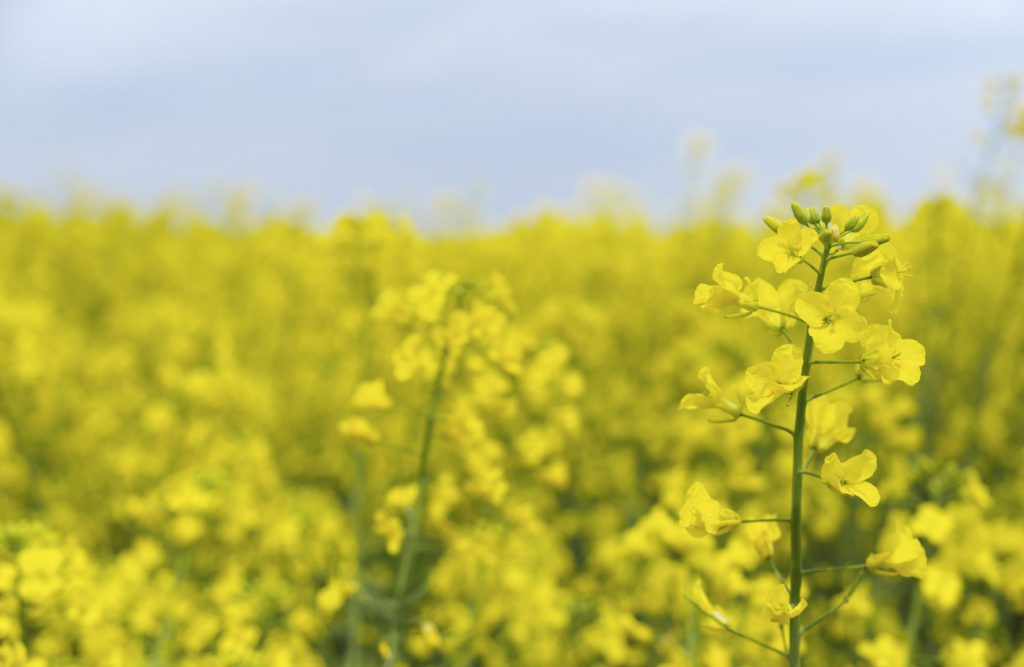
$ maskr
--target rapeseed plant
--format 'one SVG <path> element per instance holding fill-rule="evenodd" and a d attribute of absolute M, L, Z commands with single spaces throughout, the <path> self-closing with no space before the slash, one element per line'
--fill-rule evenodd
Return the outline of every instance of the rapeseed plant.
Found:
<path fill-rule="evenodd" d="M 790 436 L 792 452 L 789 517 L 746 518 L 713 499 L 699 481 L 691 484 L 679 513 L 679 524 L 695 536 L 724 534 L 744 522 L 782 524 L 790 531 L 789 575 L 785 578 L 775 565 L 772 544 L 779 530 L 760 530 L 751 538 L 759 558 L 769 563 L 780 579 L 767 598 L 768 619 L 780 626 L 781 642 L 776 647 L 737 629 L 721 616 L 712 612 L 702 587 L 696 587 L 690 602 L 733 634 L 786 658 L 791 667 L 801 665 L 803 637 L 846 604 L 861 582 L 865 571 L 920 579 L 925 576 L 927 559 L 923 546 L 907 528 L 892 550 L 869 555 L 863 564 L 806 568 L 804 552 L 804 478 L 818 478 L 831 491 L 859 499 L 870 508 L 878 507 L 882 495 L 870 480 L 877 468 L 877 456 L 869 448 L 843 461 L 834 451 L 814 470 L 818 454 L 838 443 L 849 444 L 855 434 L 847 423 L 851 410 L 847 403 L 813 403 L 856 382 L 870 382 L 918 384 L 925 361 L 925 348 L 915 340 L 902 338 L 890 324 L 870 324 L 859 311 L 862 301 L 885 289 L 894 293 L 894 304 L 900 300 L 910 266 L 899 258 L 888 235 L 875 234 L 879 215 L 867 206 L 806 209 L 793 202 L 793 218 L 781 222 L 768 216 L 764 221 L 773 233 L 758 244 L 757 257 L 770 263 L 779 275 L 802 266 L 813 275 L 811 283 L 799 288 L 787 280 L 785 311 L 777 289 L 760 279 L 743 278 L 717 265 L 712 274 L 714 284 L 700 284 L 692 301 L 703 310 L 732 318 L 745 318 L 761 311 L 773 318 L 763 322 L 790 341 L 791 337 L 779 317 L 803 325 L 806 334 L 801 348 L 790 342 L 776 348 L 770 360 L 748 367 L 742 383 L 730 392 L 723 391 L 706 366 L 698 373 L 706 392 L 682 397 L 681 410 L 714 410 L 726 416 L 718 421 L 752 420 Z M 836 569 L 859 571 L 841 601 L 816 619 L 804 623 L 804 576 Z M 829 364 L 849 367 L 854 376 L 829 388 L 809 392 L 813 372 Z M 764 418 L 760 414 L 781 398 L 796 395 L 791 427 Z M 814 351 L 829 356 L 840 352 L 850 343 L 861 345 L 859 360 L 815 358 Z M 829 278 L 830 267 L 852 274 Z"/>

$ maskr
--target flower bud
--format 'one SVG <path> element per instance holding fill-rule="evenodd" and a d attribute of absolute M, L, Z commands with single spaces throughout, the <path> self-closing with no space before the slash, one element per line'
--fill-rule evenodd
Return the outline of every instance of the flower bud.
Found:
<path fill-rule="evenodd" d="M 830 207 L 824 206 L 821 213 L 821 220 L 827 225 L 831 223 L 832 217 L 832 213 Z"/>
<path fill-rule="evenodd" d="M 807 211 L 810 223 L 813 225 L 817 225 L 821 221 L 821 217 L 818 211 L 815 207 L 809 207 Z"/>
<path fill-rule="evenodd" d="M 802 207 L 801 205 L 796 202 L 791 202 L 791 208 L 794 216 L 799 223 L 805 226 L 810 225 L 810 219 L 807 210 Z"/>
<path fill-rule="evenodd" d="M 853 216 L 848 219 L 844 227 L 844 231 L 856 232 L 861 230 L 867 222 L 867 216 L 863 214 L 858 214 L 860 215 Z"/>
<path fill-rule="evenodd" d="M 773 232 L 778 232 L 781 221 L 771 216 L 764 216 L 763 221 Z"/>
<path fill-rule="evenodd" d="M 879 244 L 875 241 L 867 241 L 856 246 L 851 252 L 854 256 L 863 257 L 877 249 Z"/>

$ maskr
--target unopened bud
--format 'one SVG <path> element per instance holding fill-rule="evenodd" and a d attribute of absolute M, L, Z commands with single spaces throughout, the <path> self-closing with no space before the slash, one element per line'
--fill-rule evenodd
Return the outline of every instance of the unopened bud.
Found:
<path fill-rule="evenodd" d="M 821 219 L 826 225 L 832 222 L 832 214 L 831 210 L 829 206 L 824 206 L 821 213 Z"/>
<path fill-rule="evenodd" d="M 874 241 L 868 241 L 856 246 L 851 252 L 854 256 L 863 257 L 869 254 L 878 248 L 878 243 Z"/>
<path fill-rule="evenodd" d="M 811 207 L 807 209 L 809 220 L 811 225 L 817 225 L 821 221 L 821 217 L 818 211 L 815 207 Z"/>
<path fill-rule="evenodd" d="M 799 223 L 806 226 L 810 224 L 810 219 L 807 210 L 802 207 L 801 205 L 796 202 L 791 202 L 791 208 L 794 216 Z"/>
<path fill-rule="evenodd" d="M 773 232 L 778 232 L 781 221 L 771 216 L 764 216 L 763 221 Z"/>

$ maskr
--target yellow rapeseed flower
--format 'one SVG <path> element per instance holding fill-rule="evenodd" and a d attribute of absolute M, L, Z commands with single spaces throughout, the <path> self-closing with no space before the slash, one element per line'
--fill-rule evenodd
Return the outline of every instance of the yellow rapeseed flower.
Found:
<path fill-rule="evenodd" d="M 360 382 L 356 388 L 351 399 L 351 408 L 358 410 L 373 410 L 384 411 L 393 407 L 393 402 L 387 390 L 386 384 L 383 379 Z"/>
<path fill-rule="evenodd" d="M 773 588 L 766 603 L 766 607 L 771 621 L 781 625 L 788 624 L 790 620 L 798 616 L 807 608 L 808 604 L 806 600 L 801 598 L 797 605 L 793 606 L 790 601 L 790 594 L 785 585 L 780 583 Z"/>
<path fill-rule="evenodd" d="M 728 317 L 735 317 L 749 315 L 754 309 L 756 302 L 752 289 L 743 278 L 724 269 L 724 263 L 719 263 L 713 268 L 712 277 L 715 284 L 711 285 L 703 283 L 697 286 L 694 293 L 693 303 L 698 306 L 704 311 L 724 315 Z"/>
<path fill-rule="evenodd" d="M 684 503 L 679 514 L 680 525 L 688 531 L 693 537 L 702 537 L 708 535 L 720 535 L 729 532 L 737 526 L 741 521 L 739 514 L 732 510 L 723 507 L 719 501 L 713 499 L 701 482 L 694 482 L 688 489 Z"/>
<path fill-rule="evenodd" d="M 745 383 L 749 393 L 746 398 L 746 409 L 757 415 L 765 407 L 780 397 L 798 390 L 808 378 L 801 374 L 802 354 L 795 345 L 786 344 L 777 348 L 773 353 L 771 361 L 759 363 L 747 369 L 745 376 Z"/>
<path fill-rule="evenodd" d="M 839 493 L 859 498 L 870 507 L 876 507 L 880 500 L 880 495 L 878 490 L 874 485 L 867 481 L 874 473 L 877 467 L 877 456 L 870 450 L 866 450 L 844 462 L 834 453 L 827 455 L 821 469 L 821 479 L 826 486 Z"/>
<path fill-rule="evenodd" d="M 797 313 L 807 324 L 816 347 L 823 353 L 839 352 L 847 342 L 856 342 L 860 334 L 867 325 L 866 319 L 856 311 L 860 304 L 860 292 L 854 282 L 846 278 L 841 278 L 834 281 L 822 292 L 809 292 L 798 297 L 794 307 Z"/>
<path fill-rule="evenodd" d="M 812 449 L 818 452 L 826 451 L 836 444 L 847 444 L 852 440 L 855 434 L 855 429 L 849 425 L 848 421 L 853 409 L 851 404 L 840 401 L 830 402 L 822 399 L 808 403 L 805 430 L 805 442 Z"/>
<path fill-rule="evenodd" d="M 927 570 L 927 556 L 922 544 L 912 533 L 909 528 L 903 526 L 892 541 L 890 549 L 869 555 L 866 561 L 867 568 L 878 575 L 923 578 Z"/>
<path fill-rule="evenodd" d="M 798 324 L 796 319 L 779 314 L 779 312 L 792 313 L 796 299 L 811 288 L 804 281 L 794 278 L 784 280 L 777 288 L 765 280 L 759 278 L 752 281 L 751 286 L 759 308 L 755 313 L 757 318 L 772 330 L 780 332 Z"/>
<path fill-rule="evenodd" d="M 899 381 L 909 385 L 917 385 L 921 375 L 921 368 L 926 362 L 926 352 L 924 346 L 916 340 L 903 338 L 899 333 L 895 331 L 891 324 L 886 325 L 880 324 L 873 324 L 865 328 L 860 335 L 860 343 L 863 349 L 861 363 L 861 374 L 864 379 L 889 384 Z"/>
<path fill-rule="evenodd" d="M 758 556 L 762 561 L 770 561 L 774 554 L 774 543 L 781 539 L 782 533 L 778 523 L 770 521 L 749 523 L 744 525 L 747 536 L 751 541 Z M 776 514 L 768 514 L 765 518 L 772 519 L 776 518 Z"/>
<path fill-rule="evenodd" d="M 777 232 L 773 235 L 762 239 L 757 248 L 757 255 L 760 259 L 771 262 L 777 273 L 785 273 L 801 262 L 818 240 L 818 235 L 814 230 L 802 226 L 793 218 L 780 224 Z"/>
<path fill-rule="evenodd" d="M 732 395 L 726 393 L 715 380 L 708 367 L 703 367 L 698 372 L 698 377 L 705 385 L 706 393 L 689 393 L 682 398 L 678 409 L 692 411 L 718 409 L 735 418 L 742 412 L 743 398 L 736 392 L 732 392 Z"/>
<path fill-rule="evenodd" d="M 380 442 L 380 432 L 369 421 L 362 417 L 358 416 L 348 416 L 339 421 L 337 427 L 340 434 L 345 438 L 350 440 L 372 444 Z"/>
<path fill-rule="evenodd" d="M 724 625 L 729 625 L 729 620 L 722 610 L 712 604 L 706 593 L 701 580 L 697 579 L 693 584 L 691 594 L 693 602 L 702 612 L 714 618 Z"/>

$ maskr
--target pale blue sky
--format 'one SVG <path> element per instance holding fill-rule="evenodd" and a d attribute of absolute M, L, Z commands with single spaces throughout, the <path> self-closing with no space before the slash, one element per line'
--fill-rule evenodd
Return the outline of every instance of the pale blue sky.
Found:
<path fill-rule="evenodd" d="M 971 137 L 981 128 L 980 89 L 986 77 L 1024 70 L 1024 4 L 1020 0 L 808 2 L 524 1 L 348 2 L 336 0 L 0 0 L 0 185 L 56 199 L 73 184 L 88 184 L 101 192 L 147 202 L 172 192 L 206 202 L 242 185 L 267 204 L 312 204 L 320 215 L 377 201 L 415 212 L 428 210 L 440 191 L 460 192 L 496 220 L 544 200 L 570 202 L 585 177 L 596 173 L 631 184 L 659 214 L 672 211 L 684 191 L 681 139 L 693 129 L 716 136 L 718 165 L 740 165 L 750 172 L 750 203 L 763 202 L 782 179 L 834 149 L 840 154 L 846 180 L 878 182 L 902 206 L 946 184 L 962 185 L 977 153 Z"/>

